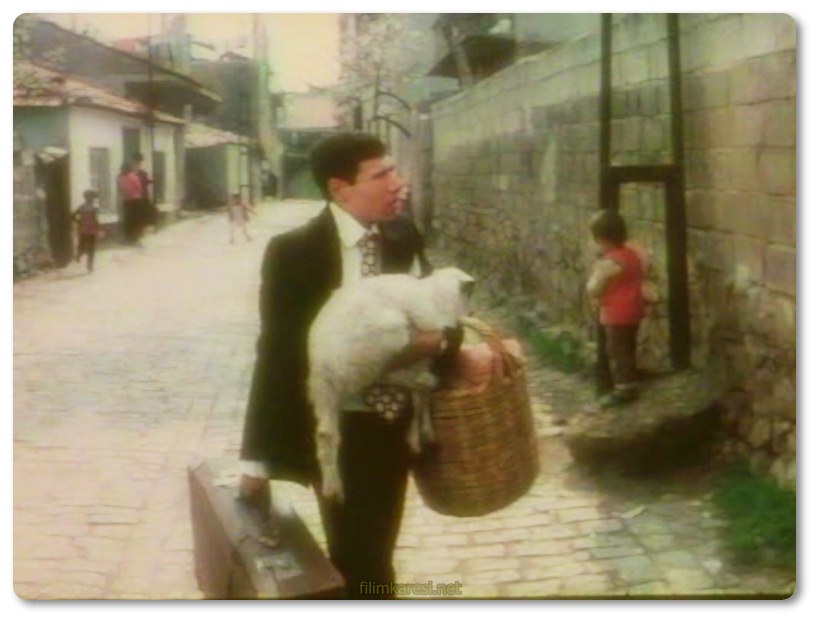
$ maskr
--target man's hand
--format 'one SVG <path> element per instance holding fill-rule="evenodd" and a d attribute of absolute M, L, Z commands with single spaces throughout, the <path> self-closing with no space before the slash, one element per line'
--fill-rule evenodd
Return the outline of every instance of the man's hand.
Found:
<path fill-rule="evenodd" d="M 405 349 L 388 363 L 385 370 L 390 371 L 407 367 L 422 359 L 429 357 L 435 357 L 442 354 L 442 345 L 445 338 L 444 332 L 436 330 L 428 331 L 414 330 L 411 336 L 410 341 Z"/>
<path fill-rule="evenodd" d="M 239 488 L 240 496 L 244 499 L 253 504 L 260 510 L 269 510 L 271 498 L 269 480 L 265 478 L 255 477 L 243 474 L 240 479 Z"/>
<path fill-rule="evenodd" d="M 442 346 L 445 336 L 444 331 L 425 331 L 415 330 L 411 337 L 410 349 L 419 354 L 419 359 L 423 357 L 434 357 L 441 354 L 442 350 Z"/>

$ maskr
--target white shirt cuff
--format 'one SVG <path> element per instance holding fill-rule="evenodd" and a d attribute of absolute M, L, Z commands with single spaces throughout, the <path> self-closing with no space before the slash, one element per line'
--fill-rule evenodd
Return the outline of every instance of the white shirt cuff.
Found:
<path fill-rule="evenodd" d="M 270 479 L 270 474 L 266 466 L 265 462 L 259 461 L 240 460 L 240 471 L 243 475 L 263 479 Z"/>

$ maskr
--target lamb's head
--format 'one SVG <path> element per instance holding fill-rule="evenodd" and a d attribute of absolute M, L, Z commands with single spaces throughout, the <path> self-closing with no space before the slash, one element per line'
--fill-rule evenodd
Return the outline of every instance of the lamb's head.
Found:
<path fill-rule="evenodd" d="M 435 307 L 444 315 L 448 326 L 454 326 L 468 311 L 469 300 L 475 284 L 475 279 L 460 269 L 453 267 L 434 270 L 431 275 L 426 278 L 433 288 L 433 299 Z"/>

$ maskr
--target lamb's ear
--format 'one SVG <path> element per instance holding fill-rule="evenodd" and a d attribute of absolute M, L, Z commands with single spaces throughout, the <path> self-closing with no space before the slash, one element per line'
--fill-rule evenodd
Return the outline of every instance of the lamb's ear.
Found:
<path fill-rule="evenodd" d="M 461 294 L 466 297 L 470 297 L 474 291 L 476 280 L 470 275 L 459 269 L 455 269 L 458 273 L 459 285 L 459 289 Z"/>

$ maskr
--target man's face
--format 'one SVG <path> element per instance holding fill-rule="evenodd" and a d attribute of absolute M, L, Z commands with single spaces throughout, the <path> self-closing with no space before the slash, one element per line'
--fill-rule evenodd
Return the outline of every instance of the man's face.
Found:
<path fill-rule="evenodd" d="M 331 183 L 337 202 L 359 221 L 367 224 L 394 219 L 401 213 L 406 195 L 406 185 L 395 169 L 395 165 L 388 156 L 361 161 L 356 178 L 352 184 L 343 180 L 332 179 Z"/>

